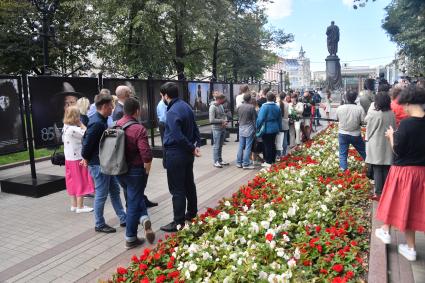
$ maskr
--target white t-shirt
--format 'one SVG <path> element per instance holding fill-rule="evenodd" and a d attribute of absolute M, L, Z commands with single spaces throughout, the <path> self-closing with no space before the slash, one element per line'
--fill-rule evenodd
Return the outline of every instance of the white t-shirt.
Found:
<path fill-rule="evenodd" d="M 81 129 L 80 127 L 71 125 L 65 124 L 63 128 L 62 140 L 64 144 L 64 151 L 65 159 L 70 161 L 81 160 L 82 158 L 81 154 L 82 146 L 82 138 L 84 134 L 85 130 Z"/>
<path fill-rule="evenodd" d="M 235 109 L 239 107 L 243 102 L 244 101 L 243 98 L 244 94 L 238 94 L 240 95 L 236 96 L 236 100 L 234 101 L 236 101 L 236 105 Z"/>

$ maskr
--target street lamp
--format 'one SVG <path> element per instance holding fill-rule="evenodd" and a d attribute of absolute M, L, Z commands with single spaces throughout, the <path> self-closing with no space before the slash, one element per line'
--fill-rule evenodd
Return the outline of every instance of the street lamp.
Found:
<path fill-rule="evenodd" d="M 43 74 L 48 74 L 49 59 L 48 44 L 49 38 L 54 36 L 54 28 L 52 24 L 53 16 L 57 9 L 59 4 L 59 0 L 47 1 L 49 0 L 31 0 L 32 4 L 36 7 L 37 11 L 41 13 L 42 22 L 41 24 L 36 20 L 33 25 L 38 31 L 38 36 L 42 37 L 43 43 Z M 37 36 L 32 39 L 38 40 Z"/>

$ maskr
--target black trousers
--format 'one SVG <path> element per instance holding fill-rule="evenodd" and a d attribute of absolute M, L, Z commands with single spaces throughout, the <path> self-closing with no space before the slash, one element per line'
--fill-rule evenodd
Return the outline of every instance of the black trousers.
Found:
<path fill-rule="evenodd" d="M 194 158 L 193 153 L 184 152 L 177 150 L 171 150 L 167 149 L 165 152 L 166 158 L 166 163 L 168 186 L 172 197 L 174 220 L 177 224 L 184 224 L 185 218 L 190 219 L 196 216 L 197 212 L 197 199 L 196 186 L 194 180 L 193 168 Z"/>
<path fill-rule="evenodd" d="M 380 195 L 381 195 L 390 167 L 389 165 L 372 165 L 375 184 L 375 194 Z"/>
<path fill-rule="evenodd" d="M 276 148 L 275 144 L 276 136 L 278 134 L 275 133 L 273 134 L 265 134 L 262 136 L 263 142 L 263 155 L 265 162 L 269 163 L 267 164 L 272 164 L 275 162 L 276 156 Z"/>

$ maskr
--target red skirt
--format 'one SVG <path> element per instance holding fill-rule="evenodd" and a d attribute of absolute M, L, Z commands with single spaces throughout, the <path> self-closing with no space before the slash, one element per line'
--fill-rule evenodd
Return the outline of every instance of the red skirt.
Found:
<path fill-rule="evenodd" d="M 388 176 L 385 183 L 377 211 L 376 218 L 382 221 L 386 224 L 397 227 L 401 231 L 409 230 L 416 231 L 425 231 L 425 166 L 391 166 Z"/>
<path fill-rule="evenodd" d="M 66 183 L 66 187 L 67 191 L 70 196 L 83 196 L 89 194 L 94 194 L 94 184 L 91 176 L 88 171 L 87 167 L 80 165 L 80 160 L 66 160 L 65 163 L 66 175 L 65 173 Z"/>

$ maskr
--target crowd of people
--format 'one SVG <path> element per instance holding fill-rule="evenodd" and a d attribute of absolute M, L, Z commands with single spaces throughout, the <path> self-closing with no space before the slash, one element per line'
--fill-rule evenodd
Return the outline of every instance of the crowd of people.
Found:
<path fill-rule="evenodd" d="M 389 231 L 391 225 L 406 233 L 407 245 L 399 245 L 399 252 L 409 260 L 416 260 L 415 241 L 415 231 L 425 231 L 424 209 L 425 193 L 425 94 L 424 86 L 402 82 L 392 86 L 382 82 L 375 92 L 374 79 L 365 80 L 365 89 L 359 94 L 351 90 L 345 94 L 344 103 L 335 110 L 338 122 L 339 164 L 342 171 L 348 170 L 348 154 L 350 145 L 354 147 L 367 164 L 369 177 L 374 180 L 374 200 L 379 201 L 377 217 L 385 223 L 374 234 L 386 244 L 391 242 Z M 130 248 L 140 245 L 144 240 L 137 237 L 138 225 L 142 226 L 147 240 L 152 243 L 155 237 L 147 208 L 158 204 L 149 201 L 144 194 L 151 166 L 152 156 L 146 129 L 139 123 L 140 103 L 127 86 L 119 86 L 116 90 L 117 97 L 116 102 L 108 90 L 103 89 L 96 95 L 94 105 L 89 105 L 88 101 L 78 101 L 76 106 L 70 106 L 65 110 L 63 137 L 66 162 L 66 179 L 67 191 L 71 198 L 71 211 L 78 213 L 94 211 L 96 232 L 113 233 L 116 229 L 106 224 L 103 214 L 105 202 L 109 194 L 121 227 L 126 227 L 126 246 Z M 239 127 L 239 145 L 236 157 L 236 167 L 244 169 L 254 169 L 257 164 L 268 168 L 280 158 L 288 154 L 288 150 L 310 139 L 314 126 L 320 125 L 320 108 L 324 109 L 326 118 L 330 118 L 332 100 L 330 92 L 315 91 L 276 93 L 267 88 L 257 93 L 249 89 L 248 85 L 242 85 L 236 100 L 235 111 Z M 173 206 L 173 220 L 160 229 L 166 232 L 175 232 L 197 215 L 197 197 L 193 171 L 194 158 L 200 156 L 200 135 L 193 111 L 189 105 L 178 96 L 178 86 L 169 81 L 160 87 L 161 99 L 157 107 L 157 113 L 164 152 L 163 165 L 167 172 L 167 179 Z M 128 166 L 127 173 L 117 176 L 104 174 L 99 163 L 99 145 L 102 134 L 110 126 L 108 119 L 114 121 L 112 126 L 125 129 L 125 154 Z M 213 166 L 219 168 L 230 164 L 222 158 L 222 150 L 230 117 L 224 107 L 226 99 L 222 93 L 213 92 L 214 99 L 209 108 L 209 120 L 211 125 L 213 144 Z M 83 205 L 83 196 L 94 193 L 94 209 Z M 122 205 L 120 194 L 122 188 L 126 203 Z M 365 137 L 361 129 L 365 124 L 366 128 Z"/>
<path fill-rule="evenodd" d="M 236 167 L 246 169 L 253 169 L 259 164 L 267 168 L 288 153 L 288 148 L 292 148 L 310 139 L 310 135 L 314 127 L 321 126 L 320 121 L 321 117 L 320 108 L 324 109 L 328 119 L 331 109 L 331 100 L 330 93 L 323 97 L 321 90 L 313 91 L 305 91 L 302 96 L 298 91 L 283 92 L 278 94 L 268 88 L 263 89 L 258 93 L 250 90 L 248 85 L 241 85 L 239 92 L 235 99 L 235 112 L 239 126 L 239 147 L 236 159 Z M 222 160 L 221 154 L 228 123 L 228 118 L 223 105 L 226 101 L 224 94 L 213 92 L 214 101 L 210 104 L 209 115 L 209 121 L 212 125 L 214 159 L 213 163 L 214 167 L 221 168 L 229 163 Z"/>
<path fill-rule="evenodd" d="M 347 92 L 345 99 L 346 104 L 338 107 L 337 112 L 337 118 L 339 122 L 339 157 L 341 171 L 348 168 L 347 159 L 349 146 L 352 145 L 366 162 L 368 169 L 368 177 L 372 179 L 374 184 L 374 193 L 372 199 L 379 202 L 376 217 L 385 224 L 381 227 L 375 230 L 375 235 L 385 244 L 391 244 L 390 226 L 393 226 L 405 234 L 407 244 L 399 244 L 398 250 L 408 261 L 416 261 L 415 236 L 416 231 L 425 231 L 425 209 L 423 205 L 425 201 L 425 87 L 423 79 L 413 83 L 405 79 L 391 86 L 385 80 L 381 80 L 376 91 L 374 79 L 366 79 L 363 90 L 358 98 L 357 92 Z M 366 131 L 364 140 L 361 131 L 361 127 L 366 124 Z"/>

